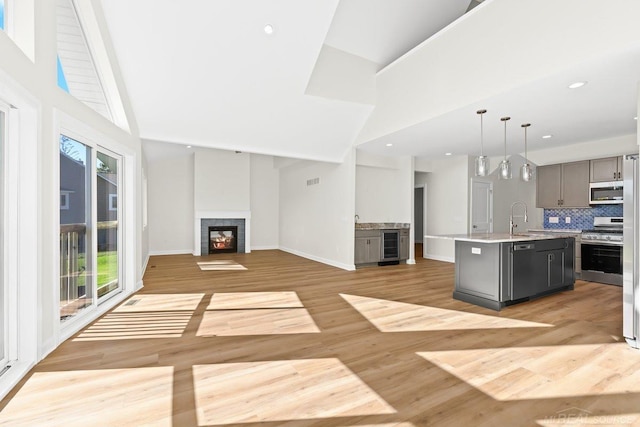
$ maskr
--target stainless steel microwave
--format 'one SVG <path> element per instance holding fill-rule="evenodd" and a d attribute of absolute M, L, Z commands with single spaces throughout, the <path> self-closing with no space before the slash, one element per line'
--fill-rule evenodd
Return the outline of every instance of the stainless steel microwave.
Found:
<path fill-rule="evenodd" d="M 590 204 L 623 204 L 623 181 L 612 181 L 610 182 L 604 182 L 590 183 Z"/>

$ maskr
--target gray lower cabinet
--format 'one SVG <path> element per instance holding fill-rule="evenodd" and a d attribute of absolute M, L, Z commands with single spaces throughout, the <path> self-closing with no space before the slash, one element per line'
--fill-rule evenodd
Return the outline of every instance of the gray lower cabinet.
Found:
<path fill-rule="evenodd" d="M 390 230 L 375 229 L 371 230 L 355 230 L 355 250 L 354 261 L 355 265 L 372 264 L 380 262 L 383 257 L 382 245 L 384 232 Z M 397 233 L 392 234 L 399 240 L 393 242 L 393 251 L 397 251 L 398 257 L 393 259 L 404 261 L 409 258 L 410 241 L 409 230 L 408 228 L 397 229 Z M 389 232 L 386 236 L 389 237 Z"/>
<path fill-rule="evenodd" d="M 454 298 L 499 311 L 504 306 L 532 299 L 563 290 L 573 289 L 575 280 L 574 265 L 574 255 L 575 241 L 573 237 L 517 242 L 486 243 L 461 241 L 455 241 L 455 283 Z"/>
<path fill-rule="evenodd" d="M 399 247 L 399 257 L 401 261 L 409 259 L 410 244 L 409 229 L 401 229 L 399 235 L 400 242 Z"/>
<path fill-rule="evenodd" d="M 381 234 L 380 230 L 357 230 L 355 237 L 355 251 L 354 262 L 356 265 L 361 264 L 378 263 L 381 258 Z"/>

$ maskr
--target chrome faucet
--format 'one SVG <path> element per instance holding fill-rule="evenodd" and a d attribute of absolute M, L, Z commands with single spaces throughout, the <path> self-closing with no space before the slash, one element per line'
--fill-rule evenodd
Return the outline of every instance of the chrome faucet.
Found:
<path fill-rule="evenodd" d="M 519 201 L 515 201 L 511 206 L 509 221 L 509 234 L 513 236 L 513 231 L 516 226 L 513 221 L 516 216 L 514 216 L 514 207 L 519 204 L 524 206 L 524 212 L 523 216 L 519 216 L 517 217 L 522 217 L 524 218 L 524 222 L 528 222 L 527 206 L 525 202 Z"/>
<path fill-rule="evenodd" d="M 355 223 L 357 224 L 359 219 L 359 215 L 357 213 L 354 218 L 355 219 Z"/>

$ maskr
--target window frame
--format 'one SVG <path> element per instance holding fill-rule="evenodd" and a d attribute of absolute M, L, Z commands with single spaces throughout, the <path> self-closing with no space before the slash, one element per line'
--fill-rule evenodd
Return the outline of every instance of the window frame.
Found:
<path fill-rule="evenodd" d="M 91 147 L 91 163 L 95 165 L 97 150 L 120 158 L 119 213 L 119 241 L 122 247 L 119 255 L 120 269 L 120 290 L 107 298 L 99 298 L 94 294 L 94 303 L 76 316 L 61 323 L 58 318 L 60 298 L 59 286 L 56 286 L 52 300 L 52 314 L 57 317 L 53 318 L 58 344 L 71 337 L 89 323 L 116 306 L 131 294 L 142 287 L 142 283 L 136 280 L 136 202 L 136 151 L 125 144 L 116 141 L 85 123 L 57 109 L 54 109 L 54 137 L 57 145 L 61 133 Z M 59 238 L 60 210 L 56 209 L 54 235 L 52 250 L 54 258 L 54 283 L 59 283 L 60 271 L 59 263 L 60 255 Z M 58 193 L 60 189 L 60 177 L 59 150 L 55 150 L 54 155 L 55 174 L 56 178 L 53 183 Z M 97 224 L 97 197 L 92 197 L 91 225 Z M 92 166 L 92 193 L 97 194 L 96 190 L 97 180 Z M 92 256 L 94 265 L 98 259 L 94 249 Z"/>

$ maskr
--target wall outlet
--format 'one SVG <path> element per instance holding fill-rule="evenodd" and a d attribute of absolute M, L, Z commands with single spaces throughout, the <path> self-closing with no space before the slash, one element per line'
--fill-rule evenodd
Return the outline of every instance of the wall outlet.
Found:
<path fill-rule="evenodd" d="M 565 222 L 566 224 L 570 224 L 571 222 L 571 217 L 565 217 Z"/>
<path fill-rule="evenodd" d="M 549 223 L 556 224 L 560 223 L 559 222 L 559 217 L 549 217 Z"/>

